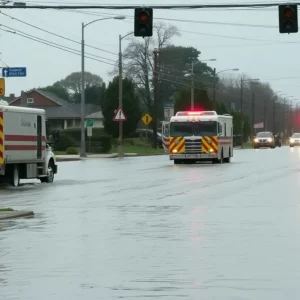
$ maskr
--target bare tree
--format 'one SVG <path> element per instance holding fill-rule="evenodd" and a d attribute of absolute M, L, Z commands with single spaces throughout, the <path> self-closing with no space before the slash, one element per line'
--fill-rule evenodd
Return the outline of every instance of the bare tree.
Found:
<path fill-rule="evenodd" d="M 160 22 L 154 28 L 154 36 L 149 38 L 139 39 L 133 37 L 123 54 L 123 65 L 124 75 L 133 80 L 139 92 L 144 103 L 150 112 L 152 105 L 152 81 L 154 65 L 153 64 L 153 52 L 154 48 L 162 48 L 168 45 L 173 37 L 180 35 L 176 26 Z M 119 72 L 116 67 L 111 73 L 111 75 L 115 75 Z"/>

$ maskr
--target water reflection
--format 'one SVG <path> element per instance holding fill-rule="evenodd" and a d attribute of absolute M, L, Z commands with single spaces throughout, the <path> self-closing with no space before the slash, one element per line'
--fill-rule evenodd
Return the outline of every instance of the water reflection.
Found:
<path fill-rule="evenodd" d="M 53 185 L 27 183 L 18 189 L 8 189 L 0 192 L 1 205 L 18 209 L 32 209 L 36 216 L 31 219 L 12 220 L 0 223 L 4 231 L 0 231 L 0 300 L 115 299 L 166 299 L 170 300 L 187 299 L 253 299 L 262 300 L 266 299 L 279 300 L 286 298 L 296 299 L 300 291 L 299 285 L 300 263 L 299 259 L 300 245 L 300 224 L 297 213 L 299 188 L 298 155 L 291 155 L 288 147 L 271 151 L 235 151 L 235 164 L 209 167 L 195 166 L 174 167 L 165 157 L 125 159 L 121 162 L 102 160 L 61 164 L 60 173 Z"/>

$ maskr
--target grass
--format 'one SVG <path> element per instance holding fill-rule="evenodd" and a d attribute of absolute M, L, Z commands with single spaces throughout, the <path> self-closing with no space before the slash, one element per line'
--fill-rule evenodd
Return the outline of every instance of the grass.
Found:
<path fill-rule="evenodd" d="M 0 212 L 15 211 L 11 208 L 0 208 Z"/>
<path fill-rule="evenodd" d="M 136 153 L 139 155 L 156 155 L 163 154 L 165 153 L 163 149 L 161 148 L 154 149 L 150 146 L 152 145 L 145 146 L 133 145 L 125 145 L 124 148 L 124 152 L 127 153 Z M 113 147 L 110 152 L 111 153 L 118 153 L 118 147 Z"/>
<path fill-rule="evenodd" d="M 249 148 L 253 148 L 252 142 L 246 142 L 245 144 L 244 142 L 244 147 L 245 149 Z"/>
<path fill-rule="evenodd" d="M 63 151 L 54 151 L 55 156 L 56 155 L 69 155 L 65 153 L 67 152 Z"/>

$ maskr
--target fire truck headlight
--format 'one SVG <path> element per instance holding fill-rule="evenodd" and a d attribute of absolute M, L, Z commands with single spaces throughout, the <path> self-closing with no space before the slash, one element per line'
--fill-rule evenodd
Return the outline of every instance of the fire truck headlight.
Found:
<path fill-rule="evenodd" d="M 213 152 L 215 151 L 211 148 L 210 147 L 209 152 Z"/>
<path fill-rule="evenodd" d="M 178 152 L 175 148 L 173 151 L 172 149 L 172 153 L 177 153 Z"/>

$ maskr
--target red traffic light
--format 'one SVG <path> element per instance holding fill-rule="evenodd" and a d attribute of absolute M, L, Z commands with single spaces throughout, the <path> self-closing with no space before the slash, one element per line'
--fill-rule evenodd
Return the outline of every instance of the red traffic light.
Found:
<path fill-rule="evenodd" d="M 283 13 L 285 18 L 289 18 L 289 19 L 293 17 L 294 12 L 293 11 L 290 7 L 286 7 L 288 8 L 285 8 L 284 13 Z"/>
<path fill-rule="evenodd" d="M 145 11 L 144 11 L 140 13 L 138 18 L 139 18 L 140 21 L 146 22 L 149 18 L 150 17 L 148 13 Z"/>

